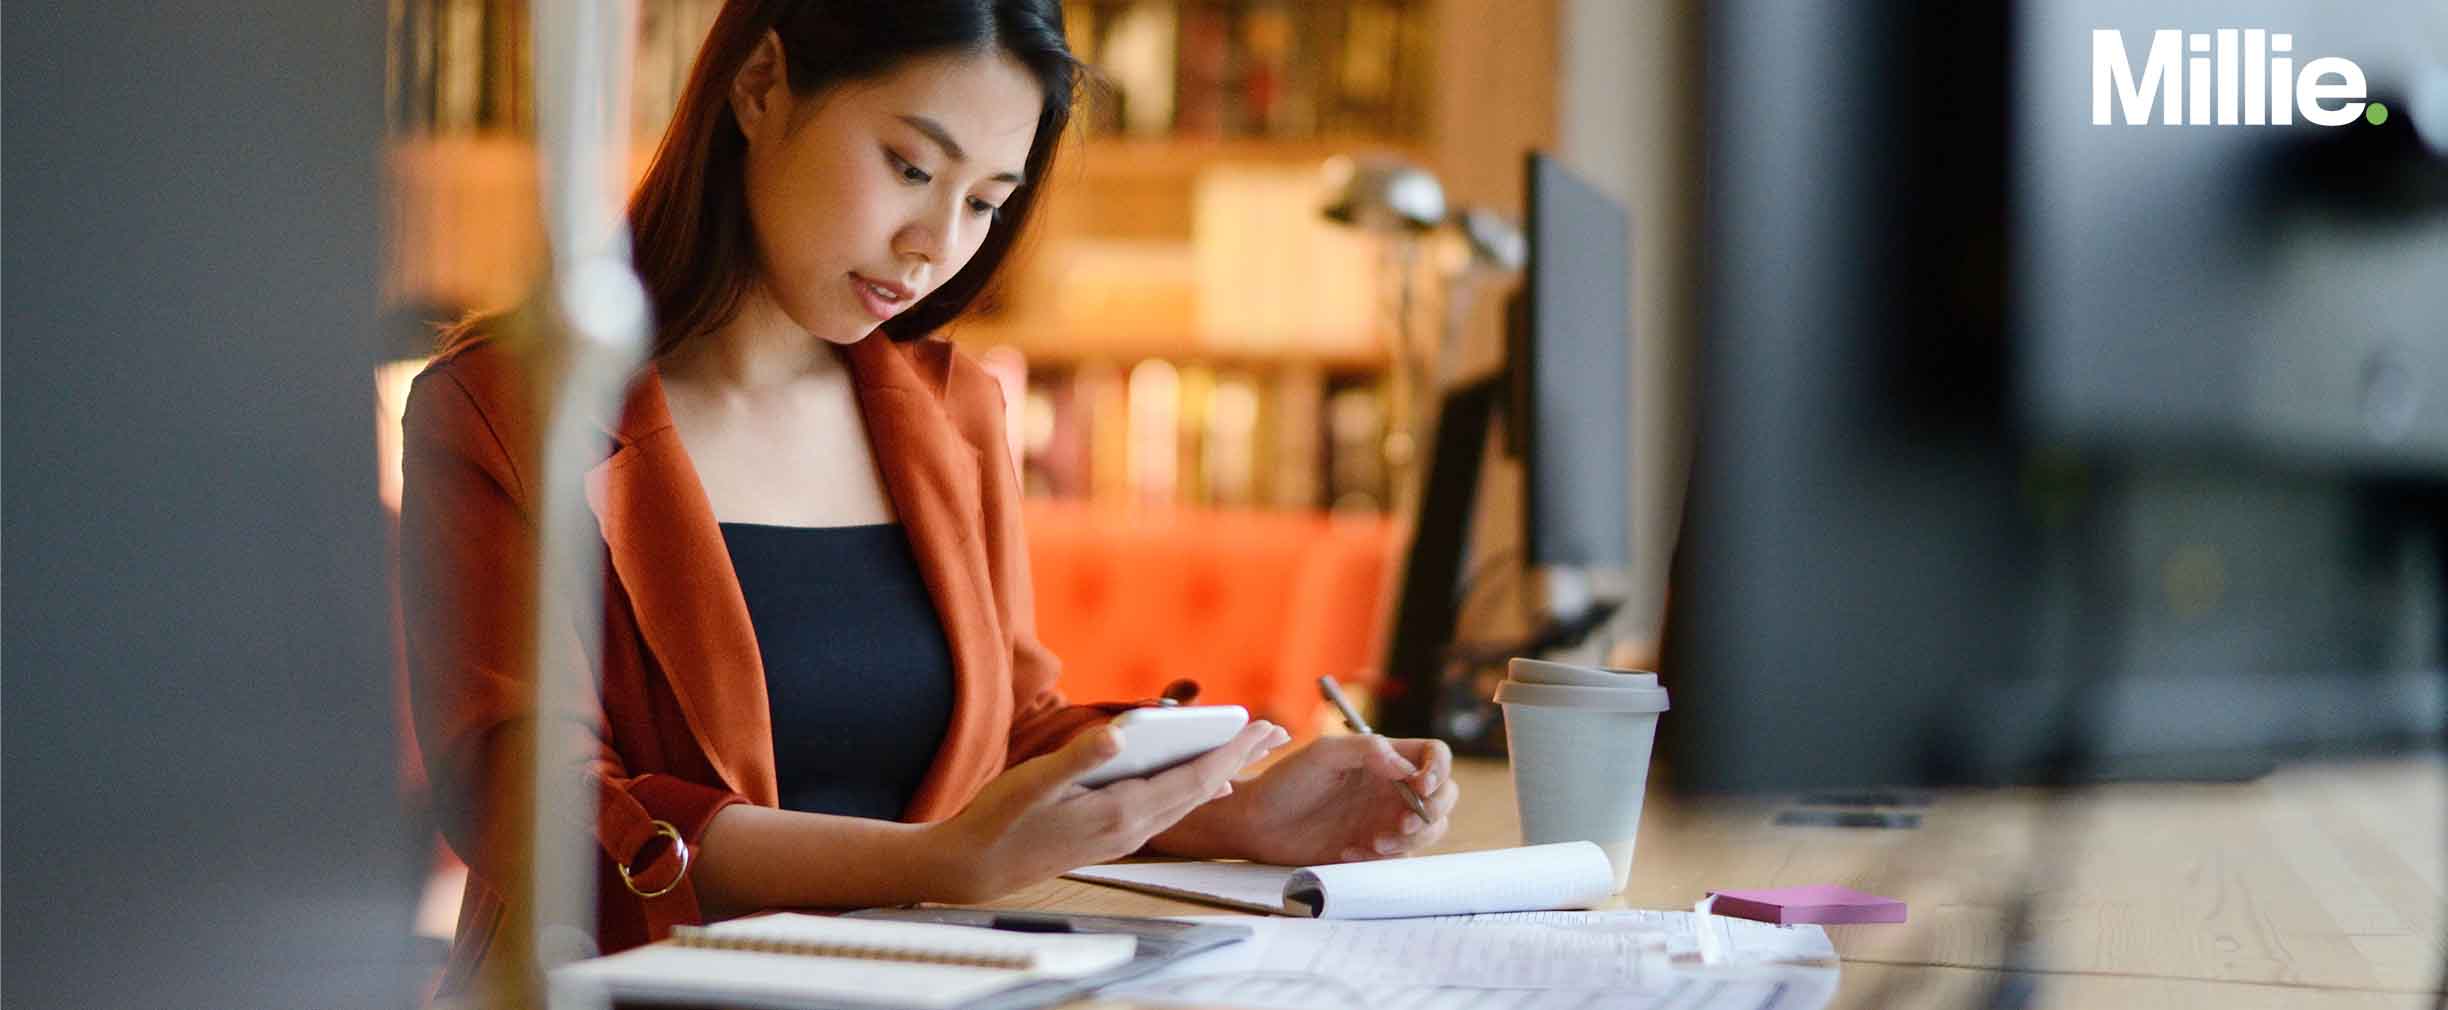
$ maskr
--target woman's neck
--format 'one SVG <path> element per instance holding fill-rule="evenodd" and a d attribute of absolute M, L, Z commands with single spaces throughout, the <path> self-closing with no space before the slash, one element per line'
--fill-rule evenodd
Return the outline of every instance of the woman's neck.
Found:
<path fill-rule="evenodd" d="M 668 377 L 744 390 L 779 387 L 801 379 L 844 369 L 836 346 L 803 330 L 758 286 L 752 287 L 731 320 L 687 344 L 661 367 Z"/>

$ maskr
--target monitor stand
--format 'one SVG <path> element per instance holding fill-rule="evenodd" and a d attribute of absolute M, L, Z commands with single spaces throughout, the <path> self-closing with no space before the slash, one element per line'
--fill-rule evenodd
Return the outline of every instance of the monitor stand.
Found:
<path fill-rule="evenodd" d="M 1383 679 L 1377 691 L 1375 729 L 1389 736 L 1430 737 L 1459 742 L 1447 722 L 1453 706 L 1447 702 L 1449 650 L 1456 633 L 1469 528 L 1476 506 L 1489 429 L 1498 406 L 1509 394 L 1509 373 L 1501 371 L 1453 386 L 1442 398 L 1416 519 L 1405 558 Z"/>

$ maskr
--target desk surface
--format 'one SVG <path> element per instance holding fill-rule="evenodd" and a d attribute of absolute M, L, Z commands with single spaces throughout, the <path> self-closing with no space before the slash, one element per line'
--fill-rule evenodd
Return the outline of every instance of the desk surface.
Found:
<path fill-rule="evenodd" d="M 2098 787 L 2054 807 L 2030 790 L 1941 792 L 1916 831 L 1775 826 L 1775 802 L 1675 798 L 1652 790 L 1624 903 L 1630 907 L 1687 908 L 1709 889 L 1836 883 L 1906 901 L 1907 924 L 1830 927 L 1845 964 L 1836 1008 L 1975 1007 L 2009 957 L 2008 930 L 2018 895 L 2032 892 L 2040 946 L 2030 967 L 2045 1007 L 2400 1009 L 2429 1007 L 2442 962 L 2443 904 L 2448 898 L 2448 762 L 2427 758 L 2286 768 L 2258 782 L 2235 784 L 2127 784 Z M 1455 771 L 1465 796 L 1442 852 L 1519 844 L 1510 781 L 1502 762 L 1465 761 Z M 1223 909 L 1057 879 L 1012 895 L 995 907 L 1138 915 L 1223 914 Z"/>

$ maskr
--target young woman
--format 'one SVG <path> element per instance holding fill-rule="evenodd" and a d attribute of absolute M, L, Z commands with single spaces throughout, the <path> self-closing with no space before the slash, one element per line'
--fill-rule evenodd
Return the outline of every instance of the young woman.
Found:
<path fill-rule="evenodd" d="M 599 797 L 599 945 L 620 950 L 682 924 L 769 907 L 978 901 L 1139 849 L 1295 864 L 1398 856 L 1438 839 L 1456 799 L 1447 750 L 1434 742 L 1340 736 L 1309 745 L 1241 782 L 1234 777 L 1286 737 L 1261 721 L 1206 757 L 1158 775 L 1090 790 L 1071 781 L 1117 750 L 1105 720 L 1130 704 L 1069 705 L 1055 689 L 1056 662 L 1035 640 L 1018 486 L 994 381 L 935 335 L 988 287 L 1036 205 L 1069 114 L 1077 73 L 1054 0 L 733 0 L 720 13 L 630 214 L 637 265 L 658 314 L 654 360 L 636 379 L 587 485 L 608 557 L 596 709 L 538 719 L 521 688 L 533 480 L 506 451 L 531 435 L 514 364 L 471 324 L 417 381 L 409 406 L 403 527 L 419 734 L 451 843 L 472 868 L 445 992 L 471 979 L 501 919 L 499 811 L 516 796 L 518 736 L 532 730 L 581 735 L 592 757 L 569 781 Z M 1404 805 L 1398 782 L 1428 798 L 1425 819 Z"/>

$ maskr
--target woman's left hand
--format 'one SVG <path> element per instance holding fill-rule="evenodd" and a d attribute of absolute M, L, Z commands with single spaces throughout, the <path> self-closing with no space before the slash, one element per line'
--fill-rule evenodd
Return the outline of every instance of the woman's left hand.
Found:
<path fill-rule="evenodd" d="M 1451 750 L 1441 741 L 1352 735 L 1323 737 L 1276 762 L 1252 779 L 1237 783 L 1231 796 L 1201 806 L 1174 829 L 1150 841 L 1153 849 L 1180 855 L 1243 858 L 1271 864 L 1295 866 L 1386 858 L 1413 853 L 1443 837 L 1460 792 L 1451 779 Z M 1400 793 L 1405 784 L 1422 796 L 1428 817 L 1418 816 Z"/>

